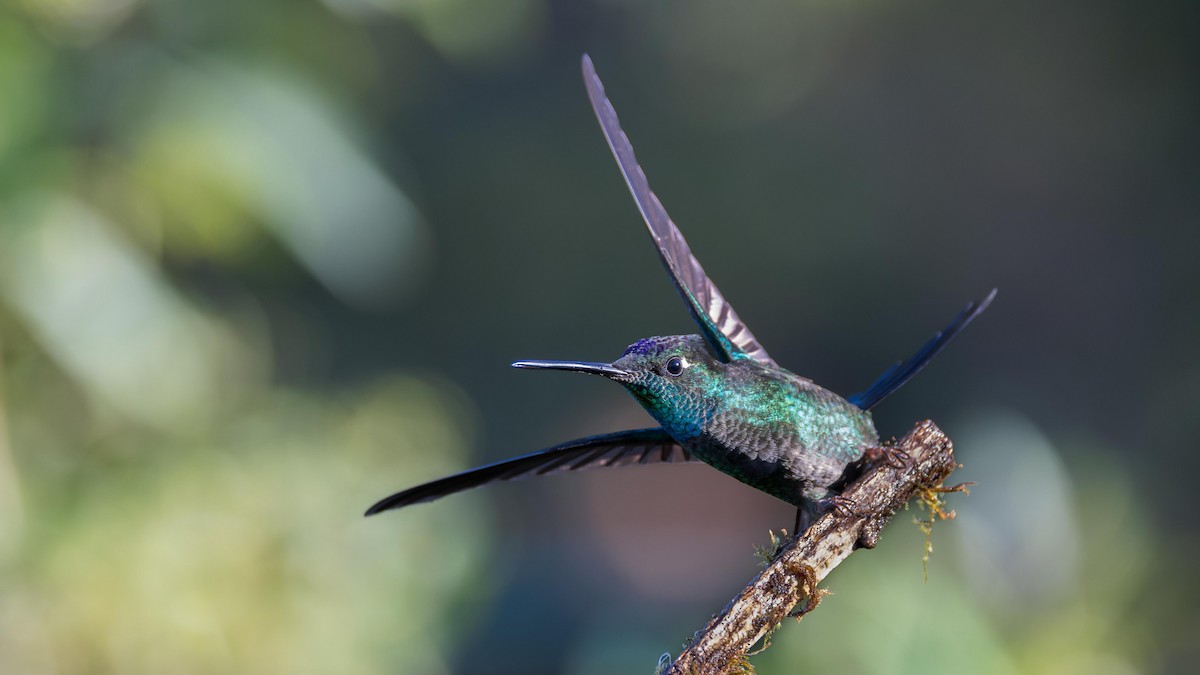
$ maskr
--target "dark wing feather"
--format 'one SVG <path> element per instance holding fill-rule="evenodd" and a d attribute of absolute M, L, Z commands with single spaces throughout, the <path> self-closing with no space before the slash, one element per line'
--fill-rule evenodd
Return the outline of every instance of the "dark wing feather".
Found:
<path fill-rule="evenodd" d="M 989 306 L 998 291 L 994 288 L 981 303 L 972 302 L 945 328 L 936 334 L 915 354 L 906 362 L 897 362 L 874 382 L 867 390 L 850 396 L 847 400 L 864 410 L 868 410 L 909 381 L 963 329 Z"/>
<path fill-rule="evenodd" d="M 619 120 L 589 57 L 585 53 L 582 63 L 585 85 L 593 108 L 609 146 L 621 170 L 667 269 L 706 340 L 724 362 L 745 356 L 774 366 L 773 361 L 705 273 L 677 227 L 671 220 L 658 198 L 650 189 L 644 172 L 638 164 L 631 144 L 619 125 Z"/>
<path fill-rule="evenodd" d="M 691 453 L 679 445 L 661 428 L 617 432 L 575 440 L 551 448 L 476 468 L 413 487 L 385 498 L 366 511 L 366 516 L 413 504 L 432 501 L 441 497 L 494 482 L 600 467 L 628 466 L 634 464 L 673 463 L 696 461 Z"/>

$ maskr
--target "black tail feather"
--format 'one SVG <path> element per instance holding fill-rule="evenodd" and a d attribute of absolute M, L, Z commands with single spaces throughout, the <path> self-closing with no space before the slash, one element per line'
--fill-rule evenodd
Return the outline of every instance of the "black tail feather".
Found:
<path fill-rule="evenodd" d="M 998 290 L 994 289 L 979 303 L 972 302 L 945 328 L 936 334 L 914 355 L 906 362 L 898 362 L 881 375 L 868 389 L 850 396 L 847 400 L 864 410 L 869 410 L 906 383 L 924 367 L 963 329 L 989 306 Z"/>

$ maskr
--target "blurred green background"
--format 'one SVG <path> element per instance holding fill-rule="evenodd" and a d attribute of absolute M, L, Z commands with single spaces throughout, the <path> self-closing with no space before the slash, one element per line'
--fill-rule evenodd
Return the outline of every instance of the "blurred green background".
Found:
<path fill-rule="evenodd" d="M 1193 673 L 1200 658 L 1194 476 L 1197 472 L 1200 204 L 1197 7 L 1194 3 L 1036 2 L 409 0 L 2 0 L 0 29 L 0 673 L 649 673 L 755 572 L 754 546 L 792 521 L 791 508 L 702 466 L 599 472 L 490 488 L 365 521 L 360 512 L 391 490 L 585 434 L 645 425 L 649 419 L 619 388 L 598 380 L 508 369 L 514 358 L 612 359 L 639 336 L 692 332 L 595 125 L 577 70 L 581 52 L 591 53 L 654 186 L 714 278 L 778 361 L 844 395 L 864 387 L 891 361 L 908 355 L 968 300 L 999 286 L 997 303 L 928 370 L 875 413 L 885 437 L 932 417 L 955 439 L 973 494 L 950 500 L 960 517 L 935 529 L 927 583 L 922 575 L 923 534 L 902 514 L 876 550 L 855 555 L 826 582 L 835 594 L 799 626 L 788 623 L 756 663 L 763 673 Z"/>

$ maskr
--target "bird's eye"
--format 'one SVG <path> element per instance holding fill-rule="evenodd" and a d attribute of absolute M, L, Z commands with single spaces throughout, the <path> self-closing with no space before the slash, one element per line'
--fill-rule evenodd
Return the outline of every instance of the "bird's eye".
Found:
<path fill-rule="evenodd" d="M 685 366 L 684 360 L 680 357 L 677 356 L 670 358 L 666 365 L 666 372 L 672 376 L 678 376 L 682 374 Z"/>

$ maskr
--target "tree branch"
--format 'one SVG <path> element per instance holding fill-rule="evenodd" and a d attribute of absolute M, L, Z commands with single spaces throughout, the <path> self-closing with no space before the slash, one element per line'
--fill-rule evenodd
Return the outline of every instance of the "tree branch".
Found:
<path fill-rule="evenodd" d="M 915 495 L 938 489 L 957 466 L 951 441 L 935 424 L 928 420 L 918 424 L 894 446 L 909 457 L 898 466 L 881 461 L 867 468 L 863 474 L 843 491 L 841 495 L 854 501 L 849 513 L 840 513 L 835 509 L 822 516 L 799 537 L 791 540 L 775 556 L 771 563 L 701 631 L 665 672 L 669 675 L 703 675 L 725 673 L 744 662 L 750 648 L 777 626 L 801 601 L 805 601 L 801 613 L 809 611 L 820 601 L 816 585 L 857 548 L 874 548 L 886 522 Z"/>

